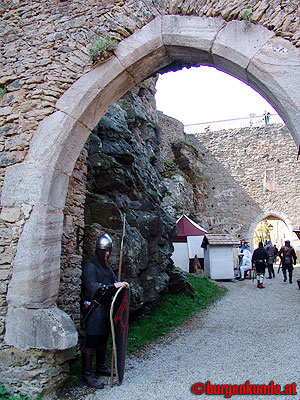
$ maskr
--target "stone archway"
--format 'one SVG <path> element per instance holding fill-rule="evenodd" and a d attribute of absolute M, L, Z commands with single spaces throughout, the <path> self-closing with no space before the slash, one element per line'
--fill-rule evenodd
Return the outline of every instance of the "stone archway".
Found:
<path fill-rule="evenodd" d="M 32 207 L 30 217 L 26 222 L 17 246 L 17 251 L 13 264 L 13 273 L 7 296 L 8 310 L 6 322 L 6 343 L 21 348 L 64 349 L 74 346 L 77 340 L 76 330 L 70 318 L 54 305 L 58 291 L 62 226 L 62 215 L 69 179 L 78 156 L 91 131 L 110 106 L 132 87 L 159 69 L 175 61 L 197 65 L 211 65 L 246 82 L 272 103 L 286 123 L 298 146 L 300 139 L 298 129 L 300 122 L 300 94 L 295 90 L 300 76 L 299 56 L 300 50 L 287 41 L 261 26 L 252 24 L 247 21 L 235 21 L 227 22 L 220 18 L 211 18 L 168 15 L 157 18 L 119 44 L 112 58 L 82 77 L 68 89 L 56 104 L 56 112 L 42 121 L 31 142 L 30 149 L 24 162 L 7 168 L 2 195 L 2 207 L 20 207 L 25 203 Z"/>
<path fill-rule="evenodd" d="M 289 230 L 290 235 L 292 235 L 293 229 L 292 225 L 288 218 L 284 215 L 280 214 L 275 211 L 268 211 L 270 212 L 265 212 L 257 216 L 253 221 L 249 227 L 247 238 L 250 242 L 252 250 L 254 250 L 253 246 L 254 232 L 256 228 L 259 223 L 260 222 L 267 219 L 276 219 L 281 221 L 286 225 L 288 232 Z"/>

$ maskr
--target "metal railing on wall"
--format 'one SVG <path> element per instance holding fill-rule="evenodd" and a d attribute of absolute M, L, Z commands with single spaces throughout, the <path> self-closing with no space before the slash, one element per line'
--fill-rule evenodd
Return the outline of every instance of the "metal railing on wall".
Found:
<path fill-rule="evenodd" d="M 185 125 L 184 128 L 185 133 L 190 134 L 194 134 L 204 132 L 208 132 L 217 131 L 225 129 L 230 129 L 252 127 L 257 127 L 272 124 L 284 123 L 280 116 L 276 114 L 267 113 L 262 115 L 251 115 L 247 117 L 215 121 L 204 122 Z"/>

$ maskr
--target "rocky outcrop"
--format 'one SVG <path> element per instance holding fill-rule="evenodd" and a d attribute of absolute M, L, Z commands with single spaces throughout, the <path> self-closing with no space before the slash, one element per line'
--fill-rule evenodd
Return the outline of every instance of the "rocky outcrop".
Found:
<path fill-rule="evenodd" d="M 206 191 L 206 185 L 204 179 L 205 166 L 202 161 L 202 154 L 189 142 L 188 137 L 184 132 L 184 125 L 179 121 L 158 111 L 158 122 L 161 133 L 161 152 L 164 164 L 164 170 L 162 174 L 167 191 L 162 202 L 162 208 L 175 218 L 177 218 L 184 213 L 190 216 L 194 220 L 200 222 L 201 215 L 203 214 L 203 199 L 207 196 Z"/>
<path fill-rule="evenodd" d="M 143 83 L 139 90 L 135 88 L 113 105 L 94 130 L 89 140 L 88 157 L 87 192 L 85 214 L 84 262 L 92 255 L 97 237 L 106 231 L 113 237 L 114 246 L 110 261 L 113 268 L 117 271 L 119 260 L 119 251 L 124 215 L 126 219 L 126 231 L 122 270 L 122 278 L 130 282 L 132 291 L 131 304 L 132 313 L 138 311 L 156 302 L 161 294 L 170 291 L 189 291 L 188 287 L 181 273 L 175 269 L 170 258 L 173 250 L 171 240 L 176 234 L 175 220 L 160 206 L 166 193 L 166 188 L 162 181 L 163 164 L 160 153 L 160 139 L 154 100 L 154 84 Z"/>

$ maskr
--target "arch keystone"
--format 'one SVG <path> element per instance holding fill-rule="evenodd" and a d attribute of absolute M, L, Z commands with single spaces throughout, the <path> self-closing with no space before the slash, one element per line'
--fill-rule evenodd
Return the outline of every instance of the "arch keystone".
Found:
<path fill-rule="evenodd" d="M 218 32 L 226 23 L 222 18 L 209 18 L 190 16 L 167 15 L 162 17 L 162 36 L 163 42 L 173 60 L 178 60 L 191 63 L 198 64 L 213 65 L 213 63 L 210 52 L 214 39 Z"/>

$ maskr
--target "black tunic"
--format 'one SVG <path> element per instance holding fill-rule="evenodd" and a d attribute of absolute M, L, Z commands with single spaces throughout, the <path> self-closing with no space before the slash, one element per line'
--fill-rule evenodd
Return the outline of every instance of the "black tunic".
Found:
<path fill-rule="evenodd" d="M 266 265 L 268 262 L 269 257 L 268 253 L 265 248 L 261 247 L 258 247 L 254 252 L 252 258 L 252 264 L 255 263 L 256 271 L 258 273 L 265 273 L 265 269 Z"/>
<path fill-rule="evenodd" d="M 100 260 L 96 253 L 95 253 L 93 257 L 89 260 L 83 268 L 83 272 L 82 276 L 85 294 L 86 298 L 84 299 L 91 301 L 101 284 L 111 284 L 117 282 L 117 279 L 111 267 L 106 267 L 102 265 Z M 85 324 L 86 335 L 100 335 L 110 333 L 110 318 L 109 314 L 110 310 L 110 304 L 112 296 L 115 291 L 114 288 L 108 288 L 105 297 L 105 303 L 97 307 L 93 313 L 88 319 Z"/>

